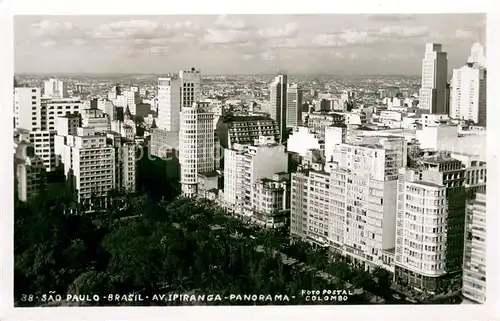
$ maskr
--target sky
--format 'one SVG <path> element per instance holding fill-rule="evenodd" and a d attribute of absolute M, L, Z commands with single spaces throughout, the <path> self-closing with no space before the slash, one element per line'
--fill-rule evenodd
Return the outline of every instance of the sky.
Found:
<path fill-rule="evenodd" d="M 260 15 L 220 15 L 100 16 L 14 16 L 14 63 L 16 73 L 119 73 L 161 74 L 196 67 L 206 74 L 274 74 L 278 69 L 293 74 L 371 75 L 398 74 L 419 75 L 426 42 L 439 42 L 448 54 L 449 71 L 464 64 L 469 56 L 471 44 L 478 41 L 485 45 L 486 14 L 433 14 L 411 15 L 403 14 L 379 15 Z"/>

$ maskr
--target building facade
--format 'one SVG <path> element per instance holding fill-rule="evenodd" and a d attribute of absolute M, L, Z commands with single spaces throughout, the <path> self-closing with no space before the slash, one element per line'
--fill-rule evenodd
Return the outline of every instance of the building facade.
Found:
<path fill-rule="evenodd" d="M 464 188 L 465 173 L 460 161 L 452 158 L 445 154 L 424 155 L 408 169 L 401 169 L 399 174 L 398 189 L 398 196 L 395 262 L 395 282 L 405 284 L 417 289 L 437 293 L 449 290 L 447 283 L 456 286 L 460 281 L 457 277 L 462 267 L 464 236 L 464 225 L 466 194 Z"/>
<path fill-rule="evenodd" d="M 215 162 L 214 143 L 215 139 L 213 127 L 213 114 L 209 103 L 204 102 L 195 103 L 190 107 L 182 107 L 180 118 L 179 147 L 179 160 L 181 172 L 181 189 L 184 196 L 191 197 L 197 194 L 197 181 L 198 173 L 210 172 L 214 170 Z"/>
<path fill-rule="evenodd" d="M 462 293 L 464 297 L 478 303 L 486 303 L 486 259 L 487 255 L 486 250 L 486 193 L 476 193 L 475 198 L 467 203 L 465 227 L 464 260 L 463 258 L 463 284 Z"/>
<path fill-rule="evenodd" d="M 486 115 L 487 111 L 486 107 L 487 97 L 487 76 L 486 69 L 477 63 L 468 63 L 459 69 L 454 69 L 451 87 L 451 100 L 450 117 L 454 119 L 468 120 L 480 126 L 486 126 Z"/>
<path fill-rule="evenodd" d="M 288 88 L 287 79 L 287 75 L 281 74 L 276 77 L 270 85 L 270 112 L 271 118 L 275 120 L 278 126 L 280 134 L 280 142 L 283 141 L 286 135 L 287 109 L 287 86 Z"/>
<path fill-rule="evenodd" d="M 442 45 L 435 43 L 427 43 L 425 50 L 425 55 L 422 61 L 422 73 L 421 88 L 419 92 L 419 96 L 420 108 L 428 110 L 433 114 L 448 114 L 449 103 L 447 99 L 447 64 L 448 64 L 446 52 L 442 51 Z"/>
<path fill-rule="evenodd" d="M 292 128 L 298 126 L 301 120 L 302 96 L 301 90 L 297 84 L 287 84 L 286 115 L 286 128 Z"/>
<path fill-rule="evenodd" d="M 67 83 L 63 81 L 56 79 L 52 78 L 44 82 L 44 97 L 59 98 L 68 98 L 69 96 L 67 88 Z"/>

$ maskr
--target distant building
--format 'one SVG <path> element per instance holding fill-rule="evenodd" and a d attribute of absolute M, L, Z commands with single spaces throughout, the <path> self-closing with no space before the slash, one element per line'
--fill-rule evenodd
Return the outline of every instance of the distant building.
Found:
<path fill-rule="evenodd" d="M 277 76 L 270 85 L 270 112 L 271 118 L 277 122 L 279 130 L 280 136 L 280 143 L 284 140 L 286 135 L 287 107 L 287 75 L 281 74 Z"/>
<path fill-rule="evenodd" d="M 227 115 L 220 118 L 216 127 L 217 136 L 220 138 L 220 144 L 222 148 L 233 148 L 234 144 L 251 144 L 262 135 L 265 136 L 270 136 L 274 137 L 275 141 L 278 142 L 280 137 L 279 128 L 276 121 L 268 116 L 237 116 Z"/>
<path fill-rule="evenodd" d="M 292 128 L 296 126 L 300 123 L 301 118 L 302 96 L 302 92 L 297 84 L 287 84 L 287 94 L 286 105 L 287 103 L 286 110 L 286 128 Z"/>
<path fill-rule="evenodd" d="M 454 69 L 453 73 L 451 93 L 451 99 L 450 118 L 457 119 L 468 120 L 481 126 L 486 126 L 486 115 L 487 111 L 486 107 L 487 91 L 487 76 L 486 69 L 477 63 L 469 63 L 459 69 Z"/>
<path fill-rule="evenodd" d="M 108 115 L 104 114 L 102 110 L 98 109 L 84 109 L 82 112 L 82 127 L 92 127 L 98 132 L 104 133 L 110 131 L 111 127 Z"/>
<path fill-rule="evenodd" d="M 448 114 L 449 100 L 447 100 L 447 68 L 448 61 L 446 52 L 442 51 L 442 45 L 435 43 L 428 43 L 426 46 L 425 55 L 422 61 L 422 73 L 421 88 L 419 94 L 420 108 L 428 110 L 432 114 Z"/>
<path fill-rule="evenodd" d="M 345 122 L 344 121 L 344 116 L 340 114 L 334 113 L 310 113 L 307 117 L 307 126 L 313 131 L 319 134 L 321 138 L 324 138 L 325 132 L 326 127 Z"/>
<path fill-rule="evenodd" d="M 57 79 L 52 78 L 44 82 L 44 97 L 53 98 L 68 98 L 69 96 L 67 88 L 67 83 L 59 80 Z"/>

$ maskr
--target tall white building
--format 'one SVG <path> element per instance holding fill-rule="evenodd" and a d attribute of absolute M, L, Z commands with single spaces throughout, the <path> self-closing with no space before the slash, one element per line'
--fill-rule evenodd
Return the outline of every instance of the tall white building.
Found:
<path fill-rule="evenodd" d="M 71 187 L 76 193 L 77 200 L 82 204 L 91 205 L 96 203 L 105 204 L 109 192 L 116 187 L 115 182 L 115 151 L 113 147 L 107 144 L 107 138 L 105 134 L 97 134 L 93 128 L 88 128 L 78 127 L 76 135 L 70 135 L 69 132 L 64 132 L 62 128 L 71 128 L 71 126 L 65 126 L 61 125 L 61 130 L 58 130 L 58 134 L 56 138 L 56 151 L 64 167 L 64 172 L 68 179 L 71 183 Z M 68 122 L 70 118 L 60 118 L 57 122 Z"/>
<path fill-rule="evenodd" d="M 451 87 L 451 96 L 450 117 L 454 119 L 470 120 L 481 126 L 486 126 L 486 122 L 487 76 L 486 69 L 478 63 L 468 63 L 459 69 L 454 69 Z"/>
<path fill-rule="evenodd" d="M 440 291 L 443 287 L 443 279 L 456 275 L 461 269 L 463 256 L 465 201 L 465 194 L 462 193 L 465 177 L 461 162 L 443 154 L 436 154 L 420 158 L 409 169 L 400 168 L 397 195 L 398 199 L 396 225 L 395 274 L 396 283 L 405 284 L 415 288 L 435 293 Z"/>
<path fill-rule="evenodd" d="M 67 98 L 69 97 L 67 89 L 67 83 L 59 80 L 57 79 L 52 78 L 44 82 L 44 97 L 57 98 Z"/>
<path fill-rule="evenodd" d="M 183 70 L 179 71 L 179 77 L 181 80 L 182 87 L 180 96 L 181 100 L 181 111 L 183 107 L 187 107 L 192 108 L 193 104 L 201 100 L 201 95 L 202 81 L 201 72 L 194 68 L 189 69 L 191 70 Z"/>
<path fill-rule="evenodd" d="M 213 119 L 214 115 L 211 112 L 211 107 L 209 103 L 200 103 L 193 103 L 191 107 L 184 106 L 181 111 L 180 118 L 179 145 L 179 159 L 181 174 L 181 187 L 183 195 L 190 197 L 196 195 L 197 191 L 198 177 L 198 173 L 210 172 L 214 170 L 215 163 Z"/>
<path fill-rule="evenodd" d="M 291 235 L 321 246 L 328 246 L 347 257 L 350 261 L 364 265 L 368 270 L 377 266 L 384 266 L 386 252 L 394 251 L 395 235 L 396 195 L 398 169 L 406 163 L 406 144 L 403 138 L 390 136 L 384 137 L 375 136 L 359 138 L 352 144 L 337 144 L 331 155 L 332 161 L 325 164 L 321 161 L 310 163 L 292 176 L 291 215 Z"/>
<path fill-rule="evenodd" d="M 179 131 L 180 125 L 181 98 L 182 88 L 182 82 L 178 75 L 172 75 L 169 77 L 163 77 L 158 79 L 158 115 L 156 123 L 159 129 L 169 131 Z"/>
<path fill-rule="evenodd" d="M 486 303 L 486 259 L 487 255 L 486 250 L 486 193 L 477 193 L 474 200 L 470 200 L 467 205 L 465 224 L 465 239 L 464 248 L 463 271 L 463 282 L 462 295 L 468 299 L 478 303 Z"/>
<path fill-rule="evenodd" d="M 159 129 L 163 129 L 169 131 L 179 131 L 180 127 L 180 114 L 182 107 L 192 107 L 193 103 L 201 101 L 201 93 L 202 79 L 200 71 L 193 68 L 189 70 L 181 70 L 178 75 L 172 74 L 158 79 L 158 121 L 156 122 Z"/>
<path fill-rule="evenodd" d="M 442 45 L 435 43 L 427 43 L 426 46 L 425 55 L 422 61 L 422 74 L 421 87 L 419 94 L 420 108 L 429 110 L 432 114 L 448 114 L 448 105 L 449 107 L 447 88 L 447 53 L 442 50 Z"/>
<path fill-rule="evenodd" d="M 20 128 L 32 131 L 41 129 L 41 94 L 39 88 L 17 87 L 14 90 L 14 129 Z"/>
<path fill-rule="evenodd" d="M 372 136 L 360 136 L 354 144 L 338 144 L 333 154 L 332 166 L 330 171 L 337 176 L 338 183 L 332 182 L 332 186 L 346 185 L 344 198 L 336 199 L 332 202 L 342 200 L 345 204 L 345 220 L 333 220 L 332 225 L 338 227 L 330 230 L 330 238 L 334 243 L 334 247 L 352 260 L 363 264 L 369 269 L 383 265 L 384 261 L 384 252 L 393 250 L 395 246 L 395 226 L 397 181 L 399 168 L 406 165 L 406 143 L 403 138 L 391 136 L 384 137 Z M 341 182 L 338 178 L 344 178 L 347 180 Z M 337 243 L 337 240 L 343 240 L 342 244 Z M 341 230 L 342 234 L 336 234 Z"/>
<path fill-rule="evenodd" d="M 476 43 L 472 45 L 471 49 L 471 53 L 468 60 L 468 63 L 476 63 L 482 67 L 486 67 L 487 60 L 486 59 L 484 47 L 479 43 Z"/>
<path fill-rule="evenodd" d="M 301 90 L 297 84 L 287 84 L 286 115 L 286 128 L 292 128 L 297 126 L 301 120 L 302 98 L 302 94 Z"/>
<path fill-rule="evenodd" d="M 224 187 L 224 205 L 229 209 L 235 211 L 237 206 L 242 207 L 244 203 L 244 196 L 243 179 L 244 175 L 243 168 L 245 158 L 245 154 L 248 148 L 248 145 L 239 144 L 235 144 L 230 148 L 224 149 L 224 181 L 223 179 Z"/>
<path fill-rule="evenodd" d="M 277 122 L 279 128 L 280 134 L 280 142 L 284 139 L 286 134 L 287 110 L 287 75 L 281 74 L 276 77 L 270 85 L 270 112 L 271 118 Z"/>

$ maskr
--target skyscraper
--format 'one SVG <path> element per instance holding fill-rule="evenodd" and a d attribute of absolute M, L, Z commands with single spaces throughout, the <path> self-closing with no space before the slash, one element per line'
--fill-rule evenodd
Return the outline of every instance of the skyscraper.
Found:
<path fill-rule="evenodd" d="M 419 92 L 420 108 L 429 110 L 430 113 L 435 114 L 448 114 L 449 103 L 447 99 L 447 53 L 442 51 L 442 45 L 435 43 L 427 43 L 426 48 L 425 55 L 422 61 L 422 75 L 421 88 Z"/>
<path fill-rule="evenodd" d="M 181 105 L 180 104 L 180 99 L 182 87 L 180 78 L 177 75 L 173 74 L 168 77 L 163 77 L 158 79 L 158 117 L 157 124 L 158 128 L 168 131 L 179 131 L 180 121 L 179 121 Z"/>
<path fill-rule="evenodd" d="M 483 46 L 476 42 L 471 48 L 471 54 L 466 65 L 458 69 L 454 69 L 451 88 L 451 100 L 450 117 L 453 118 L 473 121 L 474 123 L 482 126 L 486 126 L 486 101 L 487 93 L 486 89 L 487 83 L 486 60 Z"/>
<path fill-rule="evenodd" d="M 182 107 L 192 107 L 192 104 L 200 100 L 201 92 L 201 76 L 200 71 L 192 67 L 191 70 L 181 70 L 178 75 L 174 74 L 158 79 L 158 120 L 157 124 L 158 128 L 168 131 L 179 131 L 180 127 L 180 113 Z"/>
<path fill-rule="evenodd" d="M 284 140 L 286 133 L 287 109 L 287 75 L 283 74 L 279 74 L 270 85 L 270 110 L 271 116 L 278 124 L 280 135 L 280 143 Z"/>
<path fill-rule="evenodd" d="M 287 102 L 286 111 L 286 128 L 290 128 L 298 126 L 301 119 L 302 94 L 301 90 L 297 84 L 288 84 L 287 89 L 287 97 L 286 104 Z"/>
<path fill-rule="evenodd" d="M 459 69 L 454 69 L 453 73 L 451 95 L 450 118 L 474 121 L 473 122 L 482 126 L 486 126 L 486 94 L 487 96 L 486 86 L 487 76 L 486 69 L 477 63 L 468 63 Z"/>
<path fill-rule="evenodd" d="M 181 187 L 183 196 L 191 197 L 197 194 L 198 173 L 210 172 L 214 170 L 215 162 L 213 120 L 214 116 L 211 112 L 211 106 L 205 102 L 198 102 L 189 107 L 183 105 L 180 115 L 179 148 L 179 159 L 181 174 Z M 190 100 L 189 92 L 185 100 Z"/>

